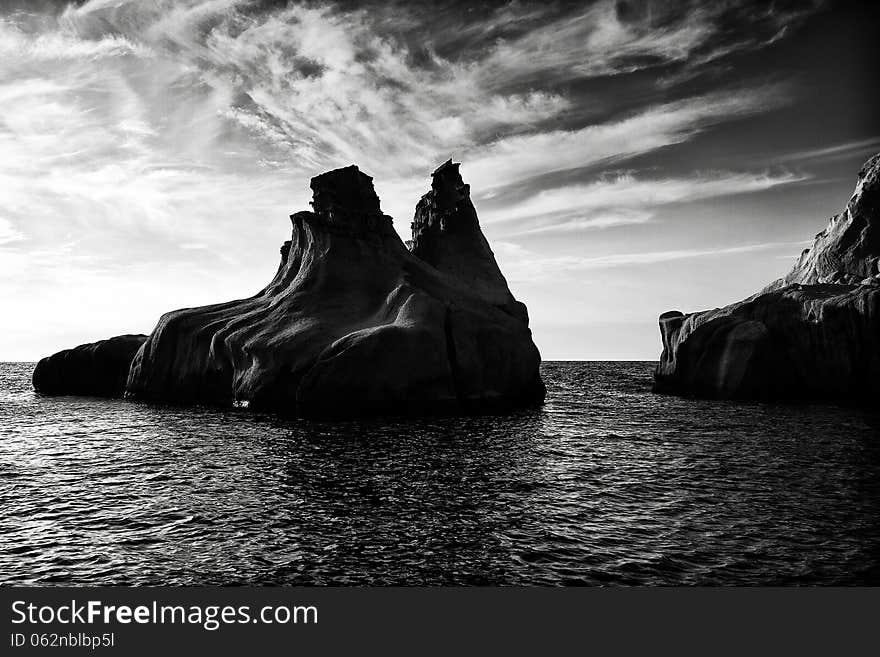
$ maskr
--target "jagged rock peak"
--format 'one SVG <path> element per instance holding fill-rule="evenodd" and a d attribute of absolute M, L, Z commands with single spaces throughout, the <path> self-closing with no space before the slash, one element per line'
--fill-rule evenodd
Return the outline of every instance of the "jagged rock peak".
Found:
<path fill-rule="evenodd" d="M 329 214 L 340 211 L 355 214 L 367 214 L 380 213 L 380 201 L 374 190 L 371 177 L 361 172 L 355 164 L 350 166 L 329 171 L 312 178 L 310 184 L 313 194 L 312 207 L 317 214 Z"/>
<path fill-rule="evenodd" d="M 392 219 L 382 213 L 379 198 L 375 192 L 371 177 L 360 171 L 356 164 L 329 171 L 311 179 L 310 186 L 313 192 L 312 213 L 298 213 L 291 215 L 292 219 L 317 219 L 317 223 L 345 232 L 355 233 L 368 232 L 377 232 L 386 233 L 392 229 Z"/>
<path fill-rule="evenodd" d="M 436 169 L 432 174 L 431 190 L 422 196 L 416 207 L 412 228 L 412 251 L 436 266 L 434 254 L 436 247 L 435 240 L 439 239 L 441 233 L 479 231 L 478 218 L 469 197 L 469 185 L 464 183 L 459 171 L 460 163 L 456 163 L 449 159 Z"/>
<path fill-rule="evenodd" d="M 784 277 L 767 286 L 768 291 L 792 284 L 812 285 L 817 284 L 876 284 L 880 278 L 880 226 L 877 219 L 880 214 L 880 153 L 868 160 L 862 168 L 853 194 L 843 211 L 831 218 L 825 229 L 817 234 L 811 248 L 804 250 L 793 269 Z"/>
<path fill-rule="evenodd" d="M 451 210 L 462 200 L 469 198 L 469 185 L 464 183 L 459 171 L 460 163 L 456 163 L 450 158 L 432 173 L 432 186 L 433 200 L 437 209 L 444 210 Z"/>
<path fill-rule="evenodd" d="M 868 222 L 872 223 L 880 213 L 880 152 L 871 157 L 863 166 L 859 173 L 859 178 L 852 197 L 849 202 L 848 207 L 851 213 L 864 214 Z"/>
<path fill-rule="evenodd" d="M 457 284 L 528 324 L 528 316 L 524 305 L 515 300 L 498 266 L 493 253 L 480 227 L 476 210 L 470 198 L 468 185 L 464 183 L 459 171 L 460 164 L 449 159 L 433 172 L 431 190 L 422 197 L 416 206 L 412 227 L 411 253 L 455 280 Z"/>

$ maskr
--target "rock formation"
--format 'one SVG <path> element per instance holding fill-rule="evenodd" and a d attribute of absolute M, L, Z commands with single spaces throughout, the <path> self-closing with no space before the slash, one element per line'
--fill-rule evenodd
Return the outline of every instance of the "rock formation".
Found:
<path fill-rule="evenodd" d="M 273 282 L 252 298 L 174 312 L 164 315 L 132 362 L 126 393 L 135 398 L 180 402 L 233 404 L 299 415 L 335 416 L 377 412 L 456 412 L 534 405 L 543 402 L 545 390 L 539 374 L 540 355 L 531 338 L 525 307 L 513 298 L 483 235 L 457 165 L 448 161 L 435 172 L 432 190 L 419 203 L 414 222 L 413 249 L 410 253 L 393 228 L 391 218 L 383 214 L 370 178 L 353 165 L 312 178 L 312 211 L 292 214 L 293 236 L 281 249 L 282 261 Z"/>
<path fill-rule="evenodd" d="M 458 164 L 449 159 L 432 174 L 432 189 L 422 197 L 416 207 L 412 230 L 411 250 L 417 257 L 450 276 L 456 285 L 474 293 L 489 303 L 498 307 L 528 323 L 527 307 L 514 298 L 499 268 L 488 243 L 480 228 L 475 208 L 470 200 L 469 189 L 460 176 Z"/>
<path fill-rule="evenodd" d="M 749 299 L 718 309 L 689 314 L 672 311 L 659 316 L 663 350 L 655 375 L 654 391 L 714 398 L 804 398 L 855 401 L 875 400 L 880 392 L 880 272 L 877 265 L 880 254 L 880 155 L 876 155 L 862 167 L 854 194 L 843 211 L 831 219 L 826 229 L 817 235 L 811 248 L 804 250 L 792 271 Z"/>
<path fill-rule="evenodd" d="M 147 339 L 146 335 L 124 335 L 88 344 L 84 344 L 72 349 L 65 350 L 40 360 L 35 369 L 32 378 L 33 386 L 38 392 L 49 395 L 73 395 L 119 397 L 123 395 L 131 362 L 135 354 Z"/>

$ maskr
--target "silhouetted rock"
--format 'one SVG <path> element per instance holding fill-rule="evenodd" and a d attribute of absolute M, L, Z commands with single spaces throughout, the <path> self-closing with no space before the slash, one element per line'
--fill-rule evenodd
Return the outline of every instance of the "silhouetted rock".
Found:
<path fill-rule="evenodd" d="M 450 277 L 455 285 L 468 289 L 491 304 L 528 323 L 528 315 L 525 305 L 515 300 L 496 262 L 490 247 L 480 228 L 475 208 L 470 199 L 469 186 L 463 182 L 459 172 L 459 165 L 450 159 L 432 173 L 432 189 L 417 203 L 412 229 L 411 251 L 415 255 Z"/>
<path fill-rule="evenodd" d="M 816 236 L 813 247 L 804 251 L 791 272 L 751 298 L 722 308 L 685 315 L 674 310 L 659 316 L 663 350 L 655 376 L 654 391 L 705 397 L 734 398 L 812 398 L 860 401 L 875 399 L 880 390 L 880 278 L 878 270 L 880 243 L 880 155 L 876 155 L 862 168 L 855 192 L 844 211 L 831 219 L 827 228 Z"/>
<path fill-rule="evenodd" d="M 370 177 L 351 166 L 312 178 L 313 211 L 292 214 L 293 238 L 282 247 L 282 261 L 274 280 L 259 294 L 247 299 L 164 314 L 132 364 L 126 391 L 133 397 L 181 402 L 236 403 L 254 408 L 306 415 L 336 416 L 375 412 L 453 412 L 539 404 L 546 393 L 539 375 L 540 357 L 526 325 L 484 239 L 470 201 L 435 198 L 437 210 L 418 217 L 443 216 L 443 229 L 420 238 L 441 256 L 437 268 L 410 252 L 393 229 L 391 218 L 383 214 Z M 458 274 L 468 275 L 489 272 L 474 289 L 473 279 L 458 280 Z M 459 256 L 443 243 L 455 239 Z M 438 193 L 437 174 L 434 189 L 426 198 Z M 468 222 L 459 232 L 457 222 Z M 475 249 L 466 238 L 478 242 Z"/>
<path fill-rule="evenodd" d="M 72 349 L 65 350 L 40 360 L 35 369 L 32 378 L 33 386 L 38 392 L 49 395 L 81 395 L 115 397 L 121 397 L 124 392 L 130 365 L 135 354 L 147 339 L 146 335 L 124 335 L 88 344 L 84 344 Z"/>

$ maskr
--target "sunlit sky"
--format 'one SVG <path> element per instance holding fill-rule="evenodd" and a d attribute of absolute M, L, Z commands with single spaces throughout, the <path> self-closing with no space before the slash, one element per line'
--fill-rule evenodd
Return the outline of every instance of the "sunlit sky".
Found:
<path fill-rule="evenodd" d="M 744 298 L 789 269 L 808 240 L 846 203 L 863 160 L 880 149 L 877 97 L 877 11 L 811 2 L 702 2 L 497 3 L 476 8 L 444 3 L 294 3 L 239 0 L 94 0 L 85 3 L 0 1 L 0 360 L 34 360 L 63 348 L 123 333 L 150 332 L 163 311 L 252 295 L 271 279 L 290 228 L 288 214 L 309 207 L 309 177 L 353 162 L 373 177 L 384 207 L 405 239 L 417 200 L 428 188 L 432 169 L 451 156 L 461 163 L 484 229 L 515 295 L 529 306 L 534 337 L 545 359 L 656 359 L 661 351 L 656 316 L 669 309 L 696 311 Z"/>

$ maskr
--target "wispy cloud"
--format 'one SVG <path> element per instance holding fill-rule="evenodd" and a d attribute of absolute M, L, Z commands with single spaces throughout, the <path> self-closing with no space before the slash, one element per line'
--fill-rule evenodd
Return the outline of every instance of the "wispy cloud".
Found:
<path fill-rule="evenodd" d="M 22 237 L 21 233 L 15 229 L 9 220 L 0 217 L 0 247 L 2 245 L 20 240 Z"/>
<path fill-rule="evenodd" d="M 716 93 L 649 107 L 621 119 L 571 130 L 537 130 L 535 126 L 567 110 L 572 102 L 559 92 L 543 89 L 515 91 L 488 83 L 485 72 L 497 67 L 498 52 L 547 53 L 543 67 L 561 66 L 554 57 L 566 55 L 566 39 L 580 31 L 592 52 L 671 52 L 669 35 L 692 31 L 690 26 L 653 28 L 650 17 L 619 17 L 607 2 L 578 16 L 555 46 L 551 41 L 561 25 L 551 20 L 534 32 L 498 42 L 472 61 L 453 61 L 428 50 L 424 61 L 414 63 L 411 43 L 398 32 L 378 29 L 369 11 L 295 5 L 254 13 L 249 2 L 226 0 L 178 3 L 94 0 L 53 18 L 18 15 L 2 23 L 0 93 L 4 106 L 0 144 L 5 156 L 0 173 L 8 215 L 19 231 L 48 239 L 60 224 L 69 230 L 154 232 L 166 241 L 208 242 L 218 237 L 218 225 L 232 220 L 230 206 L 284 214 L 296 197 L 290 192 L 319 170 L 355 162 L 394 189 L 410 191 L 404 197 L 387 199 L 386 206 L 404 228 L 429 171 L 453 152 L 466 161 L 467 177 L 477 191 L 556 171 L 612 162 L 690 139 L 720 122 L 761 111 L 785 101 L 786 89 L 777 86 Z M 510 64 L 527 80 L 534 67 Z M 40 214 L 40 227 L 26 220 Z"/>
<path fill-rule="evenodd" d="M 784 31 L 815 9 L 808 6 L 786 10 L 770 7 L 763 10 L 744 3 L 696 3 L 683 7 L 676 3 L 652 1 L 629 3 L 602 0 L 581 5 L 577 11 L 526 29 L 522 33 L 509 38 L 500 38 L 480 66 L 480 74 L 489 84 L 504 85 L 525 77 L 534 78 L 548 74 L 559 80 L 613 75 L 673 64 L 707 63 L 739 50 L 759 48 L 780 38 Z M 732 19 L 750 23 L 750 30 L 733 38 L 726 31 L 724 22 Z"/>
<path fill-rule="evenodd" d="M 527 219 L 529 226 L 516 228 L 516 234 L 558 231 L 573 231 L 643 223 L 651 220 L 659 208 L 666 205 L 696 201 L 711 198 L 764 191 L 778 186 L 807 180 L 807 175 L 788 172 L 755 174 L 727 172 L 703 172 L 688 178 L 641 179 L 629 173 L 590 183 L 545 189 L 511 207 L 493 211 L 485 215 L 491 223 L 522 223 Z"/>
<path fill-rule="evenodd" d="M 495 186 L 506 185 L 547 173 L 582 167 L 613 164 L 634 156 L 686 141 L 715 125 L 768 110 L 787 102 L 788 98 L 784 84 L 730 93 L 718 93 L 650 107 L 624 119 L 573 130 L 559 130 L 506 138 L 471 151 L 467 160 L 467 175 L 479 189 L 490 189 Z"/>
<path fill-rule="evenodd" d="M 49 63 L 55 60 L 95 60 L 129 55 L 146 58 L 152 54 L 149 47 L 118 35 L 109 35 L 96 39 L 83 39 L 59 26 L 44 32 L 28 33 L 12 22 L 0 19 L 0 59 L 12 58 L 33 63 Z"/>
<path fill-rule="evenodd" d="M 495 245 L 496 253 L 504 265 L 509 279 L 513 282 L 529 282 L 592 270 L 655 265 L 678 260 L 739 255 L 750 253 L 785 249 L 793 252 L 809 244 L 809 241 L 793 241 L 791 242 L 772 242 L 726 247 L 699 249 L 683 249 L 611 254 L 593 257 L 563 256 L 545 257 L 519 244 L 511 242 L 500 242 Z"/>
<path fill-rule="evenodd" d="M 856 140 L 835 144 L 823 147 L 796 151 L 779 156 L 775 159 L 781 162 L 810 161 L 841 158 L 872 153 L 880 149 L 880 136 L 875 136 L 866 139 Z"/>
<path fill-rule="evenodd" d="M 808 10 L 761 9 L 748 2 L 702 3 L 511 3 L 460 10 L 443 4 L 276 3 L 247 0 L 93 0 L 43 12 L 37 6 L 0 14 L 0 220 L 2 305 L 18 310 L 0 317 L 0 334 L 30 339 L 14 324 L 23 313 L 58 336 L 100 337 L 112 330 L 149 330 L 149 320 L 171 307 L 253 292 L 274 269 L 277 243 L 286 236 L 288 212 L 308 207 L 308 178 L 325 169 L 356 163 L 374 177 L 384 207 L 405 235 L 416 202 L 427 186 L 431 169 L 452 155 L 461 160 L 483 220 L 492 231 L 566 232 L 650 222 L 664 205 L 768 189 L 797 180 L 793 173 L 743 173 L 738 164 L 707 164 L 739 172 L 639 171 L 633 158 L 696 142 L 733 122 L 787 105 L 796 89 L 759 74 L 733 83 L 692 85 L 691 69 L 771 42 Z M 699 257 L 674 251 L 578 259 L 554 251 L 522 253 L 522 263 L 511 261 L 502 247 L 499 255 L 515 280 L 530 268 L 557 277 L 593 268 L 636 266 L 650 258 Z M 56 326 L 59 312 L 72 329 Z"/>
<path fill-rule="evenodd" d="M 145 51 L 175 61 L 179 70 L 167 71 L 170 90 L 178 83 L 198 81 L 228 102 L 221 115 L 286 153 L 292 164 L 311 168 L 358 162 L 364 167 L 388 175 L 407 175 L 430 166 L 451 150 L 485 161 L 472 167 L 478 177 L 482 166 L 494 169 L 497 157 L 516 161 L 518 148 L 556 155 L 587 149 L 625 154 L 683 141 L 718 121 L 770 108 L 781 101 L 781 88 L 747 89 L 658 106 L 652 112 L 633 116 L 597 131 L 593 126 L 517 138 L 530 127 L 562 114 L 572 103 L 561 92 L 534 88 L 537 74 L 543 86 L 562 77 L 587 78 L 684 60 L 722 32 L 720 9 L 699 6 L 683 13 L 657 2 L 624 11 L 618 3 L 602 1 L 546 22 L 532 7 L 508 8 L 502 19 L 509 25 L 517 15 L 536 22 L 533 29 L 499 36 L 498 41 L 466 60 L 439 56 L 430 40 L 449 38 L 400 6 L 392 19 L 378 11 L 383 23 L 368 10 L 342 11 L 330 5 L 292 5 L 259 13 L 247 11 L 252 3 L 232 0 L 142 3 L 121 0 L 113 3 L 91 2 L 66 12 L 51 37 L 59 42 L 49 50 L 75 57 L 93 51 L 110 54 Z M 27 40 L 20 36 L 10 43 L 9 52 L 37 52 L 45 34 Z M 775 26 L 792 17 L 783 11 L 754 17 L 755 28 L 768 22 Z M 570 156 L 556 166 L 581 166 L 581 162 Z M 545 157 L 530 168 L 542 172 L 548 163 Z M 99 39 L 78 39 L 73 35 L 100 33 Z M 636 144 L 619 148 L 629 132 Z M 486 143 L 485 149 L 471 152 L 474 143 Z M 415 26 L 410 29 L 387 29 L 388 25 Z M 119 34 L 103 35 L 108 24 Z M 735 5 L 725 12 L 745 11 Z M 645 132 L 658 135 L 647 141 Z"/>

